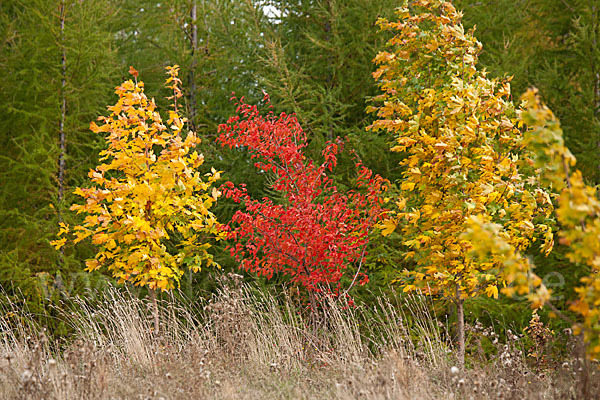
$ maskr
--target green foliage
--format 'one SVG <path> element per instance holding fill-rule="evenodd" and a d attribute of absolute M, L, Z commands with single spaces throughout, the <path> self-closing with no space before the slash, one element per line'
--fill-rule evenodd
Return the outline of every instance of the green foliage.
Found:
<path fill-rule="evenodd" d="M 229 53 L 233 60 L 240 60 L 238 75 L 250 77 L 255 83 L 248 93 L 258 99 L 262 90 L 267 91 L 271 97 L 276 111 L 294 112 L 307 133 L 310 142 L 309 155 L 317 159 L 325 141 L 341 136 L 352 136 L 360 157 L 377 172 L 392 170 L 396 164 L 380 151 L 385 145 L 385 138 L 365 135 L 362 131 L 370 119 L 364 111 L 367 98 L 375 94 L 375 86 L 369 75 L 373 68 L 370 62 L 385 39 L 377 34 L 377 29 L 374 24 L 378 17 L 392 14 L 397 2 L 391 0 L 368 2 L 358 0 L 342 1 L 269 1 L 240 4 L 238 14 L 231 19 L 229 39 L 239 41 L 240 37 L 248 38 L 247 42 L 230 48 Z M 353 167 L 351 162 L 341 166 L 346 172 Z"/>
<path fill-rule="evenodd" d="M 37 297 L 34 281 L 43 272 L 54 278 L 57 273 L 59 256 L 48 243 L 58 228 L 58 213 L 62 207 L 57 201 L 58 185 L 57 178 L 59 147 L 59 128 L 63 93 L 66 103 L 65 130 L 67 139 L 66 156 L 66 185 L 70 186 L 81 182 L 99 143 L 88 132 L 89 121 L 102 109 L 110 94 L 111 78 L 117 73 L 115 53 L 112 48 L 114 8 L 109 0 L 87 2 L 69 0 L 64 2 L 66 13 L 63 41 L 60 29 L 60 1 L 16 1 L 0 3 L 1 30 L 0 69 L 4 78 L 0 83 L 0 91 L 5 94 L 0 99 L 0 166 L 2 185 L 0 196 L 0 266 L 2 270 L 1 285 L 23 291 L 27 298 L 33 299 Z M 79 268 L 72 258 L 62 259 L 61 269 L 64 276 Z M 61 55 L 64 48 L 66 56 L 66 78 L 64 92 L 62 86 Z"/>
<path fill-rule="evenodd" d="M 505 74 L 514 75 L 513 85 L 515 93 L 521 93 L 531 86 L 537 87 L 550 107 L 561 121 L 567 145 L 578 159 L 578 164 L 586 178 L 595 183 L 600 182 L 600 161 L 597 156 L 600 135 L 600 8 L 594 1 L 582 0 L 568 1 L 538 0 L 528 1 L 496 0 L 456 0 L 455 4 L 465 12 L 465 26 L 477 26 L 478 36 L 484 47 L 480 62 L 498 77 Z"/>

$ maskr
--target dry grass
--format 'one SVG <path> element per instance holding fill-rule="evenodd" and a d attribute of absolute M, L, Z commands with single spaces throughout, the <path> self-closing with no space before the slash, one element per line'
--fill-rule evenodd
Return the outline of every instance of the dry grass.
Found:
<path fill-rule="evenodd" d="M 396 299 L 381 299 L 377 309 L 351 308 L 332 302 L 324 313 L 319 328 L 309 327 L 290 299 L 283 299 L 259 292 L 249 286 L 230 281 L 207 304 L 182 306 L 173 300 L 163 301 L 161 309 L 162 335 L 153 334 L 147 303 L 122 290 L 108 289 L 103 300 L 93 308 L 80 301 L 77 312 L 65 312 L 64 316 L 76 333 L 61 350 L 25 319 L 20 310 L 3 310 L 0 320 L 0 398 L 5 399 L 319 399 L 476 399 L 492 398 L 513 399 L 577 399 L 577 375 L 572 363 L 566 362 L 562 371 L 533 373 L 519 354 L 517 342 L 500 346 L 499 359 L 462 371 L 453 368 L 452 351 L 426 305 L 417 298 L 408 299 L 410 307 L 399 307 Z"/>

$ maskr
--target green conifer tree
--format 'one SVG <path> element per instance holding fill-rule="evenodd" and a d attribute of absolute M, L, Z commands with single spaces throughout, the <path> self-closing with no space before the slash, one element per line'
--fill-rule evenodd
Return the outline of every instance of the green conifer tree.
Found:
<path fill-rule="evenodd" d="M 2 37 L 4 44 L 0 49 L 0 67 L 5 78 L 0 84 L 0 91 L 5 94 L 0 100 L 3 112 L 0 116 L 0 170 L 2 174 L 2 189 L 0 195 L 0 284 L 6 289 L 22 290 L 29 299 L 35 302 L 48 295 L 35 283 L 44 280 L 55 287 L 67 283 L 70 271 L 79 270 L 78 264 L 71 261 L 84 256 L 67 254 L 64 259 L 52 249 L 49 243 L 57 231 L 63 205 L 70 196 L 71 187 L 81 182 L 93 161 L 99 142 L 89 131 L 89 123 L 102 110 L 109 99 L 116 63 L 112 42 L 114 35 L 112 28 L 115 11 L 111 1 L 37 0 L 15 1 L 1 3 Z"/>
<path fill-rule="evenodd" d="M 539 88 L 549 106 L 561 121 L 567 145 L 578 159 L 580 168 L 587 179 L 595 183 L 600 183 L 600 159 L 597 155 L 600 144 L 600 5 L 597 1 L 583 0 L 565 1 L 543 0 L 521 1 L 497 0 L 455 0 L 456 7 L 465 11 L 465 26 L 477 26 L 477 34 L 484 46 L 481 58 L 482 64 L 498 77 L 506 73 L 514 76 L 513 85 L 515 93 L 521 93 L 531 86 Z"/>

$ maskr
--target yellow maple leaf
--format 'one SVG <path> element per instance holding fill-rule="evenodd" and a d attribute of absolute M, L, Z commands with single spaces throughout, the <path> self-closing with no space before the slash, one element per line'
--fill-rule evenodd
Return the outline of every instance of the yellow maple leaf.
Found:
<path fill-rule="evenodd" d="M 387 219 L 380 223 L 381 233 L 383 236 L 387 236 L 394 232 L 397 226 L 397 222 L 393 219 Z"/>
<path fill-rule="evenodd" d="M 496 285 L 490 285 L 486 287 L 485 291 L 488 297 L 492 297 L 496 299 L 498 298 L 498 289 Z"/>
<path fill-rule="evenodd" d="M 415 186 L 415 184 L 414 182 L 404 181 L 401 185 L 401 190 L 405 190 L 410 191 L 414 190 Z"/>
<path fill-rule="evenodd" d="M 62 248 L 66 243 L 67 239 L 65 238 L 61 238 L 59 239 L 58 239 L 50 241 L 50 244 L 55 248 L 53 249 L 58 250 Z"/>

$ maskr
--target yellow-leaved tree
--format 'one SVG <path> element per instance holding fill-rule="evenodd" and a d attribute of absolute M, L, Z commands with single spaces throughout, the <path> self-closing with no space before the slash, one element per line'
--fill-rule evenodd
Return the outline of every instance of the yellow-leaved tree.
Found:
<path fill-rule="evenodd" d="M 554 211 L 559 224 L 559 236 L 561 243 L 567 246 L 567 257 L 573 262 L 587 269 L 585 276 L 581 280 L 581 286 L 576 288 L 576 298 L 569 308 L 580 316 L 579 321 L 574 321 L 566 316 L 551 303 L 548 291 L 541 285 L 528 294 L 534 308 L 548 305 L 553 312 L 573 324 L 573 334 L 581 336 L 588 357 L 582 356 L 579 371 L 581 382 L 581 398 L 591 398 L 590 389 L 588 358 L 594 360 L 600 359 L 600 239 L 600 202 L 598 198 L 597 189 L 586 184 L 579 170 L 572 170 L 576 161 L 564 143 L 560 123 L 551 111 L 540 101 L 536 89 L 531 89 L 522 96 L 523 104 L 520 111 L 519 124 L 525 127 L 524 142 L 531 151 L 532 159 L 542 185 L 549 188 L 557 198 L 558 208 Z M 486 223 L 480 219 L 471 219 L 469 229 L 461 236 L 473 243 L 472 256 L 486 258 L 493 256 L 502 257 L 508 273 L 515 281 L 531 283 L 528 275 L 529 261 L 518 250 L 498 235 L 501 225 L 494 223 Z M 520 287 L 526 290 L 526 284 Z"/>
<path fill-rule="evenodd" d="M 181 95 L 178 66 L 167 67 L 168 78 L 165 85 L 173 91 L 171 108 L 165 125 L 154 101 L 146 98 L 143 82 L 137 80 L 137 70 L 129 69 L 135 80 L 128 80 L 115 89 L 119 98 L 116 105 L 107 107 L 111 115 L 99 118 L 100 126 L 93 122 L 90 126 L 93 132 L 105 135 L 107 148 L 100 153 L 102 163 L 88 173 L 93 185 L 76 189 L 75 193 L 84 199 L 83 204 L 73 204 L 70 209 L 85 215 L 83 223 L 70 229 L 63 224 L 57 240 L 52 243 L 58 249 L 66 243 L 69 230 L 74 234 L 73 242 L 77 243 L 89 237 L 98 248 L 95 258 L 86 261 L 87 271 L 94 271 L 105 266 L 120 283 L 127 282 L 149 288 L 153 304 L 155 331 L 159 329 L 156 290 L 169 290 L 178 286 L 185 266 L 196 273 L 203 266 L 215 265 L 207 238 L 222 238 L 221 227 L 210 210 L 221 194 L 213 185 L 221 173 L 213 170 L 205 175 L 198 170 L 205 159 L 194 148 L 201 142 L 194 132 L 183 133 L 186 119 L 179 116 L 177 100 Z"/>
<path fill-rule="evenodd" d="M 466 298 L 482 295 L 497 298 L 500 290 L 508 283 L 514 284 L 504 290 L 527 293 L 529 279 L 522 280 L 521 272 L 532 267 L 517 254 L 531 245 L 539 236 L 543 236 L 542 250 L 547 254 L 553 246 L 552 229 L 546 222 L 553 209 L 549 195 L 539 184 L 520 130 L 517 126 L 517 115 L 511 100 L 509 79 L 499 80 L 491 79 L 476 66 L 481 46 L 471 32 L 465 32 L 461 24 L 461 15 L 449 2 L 437 0 L 418 0 L 397 9 L 398 21 L 379 20 L 378 25 L 392 36 L 385 51 L 381 51 L 374 60 L 378 67 L 374 74 L 382 93 L 373 99 L 374 105 L 368 108 L 379 118 L 368 128 L 374 131 L 386 131 L 396 140 L 391 150 L 406 155 L 401 164 L 404 170 L 395 201 L 397 208 L 381 226 L 385 235 L 397 229 L 406 247 L 406 257 L 414 262 L 414 269 L 399 271 L 396 281 L 407 291 L 418 289 L 425 293 L 450 299 L 456 304 L 458 357 L 460 363 L 464 363 L 464 318 L 463 303 Z M 479 238 L 466 235 L 474 225 L 495 224 L 490 240 L 500 239 L 509 246 L 499 251 L 483 254 L 474 252 L 474 244 Z M 510 251 L 514 262 L 507 262 Z"/>
<path fill-rule="evenodd" d="M 551 110 L 541 103 L 536 90 L 532 89 L 523 94 L 524 109 L 521 113 L 521 119 L 528 128 L 525 138 L 529 148 L 533 149 L 535 156 L 535 166 L 539 169 L 542 182 L 558 194 L 558 206 L 556 213 L 560 228 L 559 235 L 561 242 L 568 247 L 567 257 L 573 262 L 588 267 L 588 274 L 581 279 L 581 286 L 575 289 L 577 293 L 577 299 L 569 307 L 582 317 L 582 322 L 573 326 L 575 334 L 583 333 L 589 356 L 594 359 L 600 359 L 600 202 L 596 188 L 585 184 L 580 170 L 571 170 L 575 165 L 576 160 L 564 144 L 560 123 Z"/>

